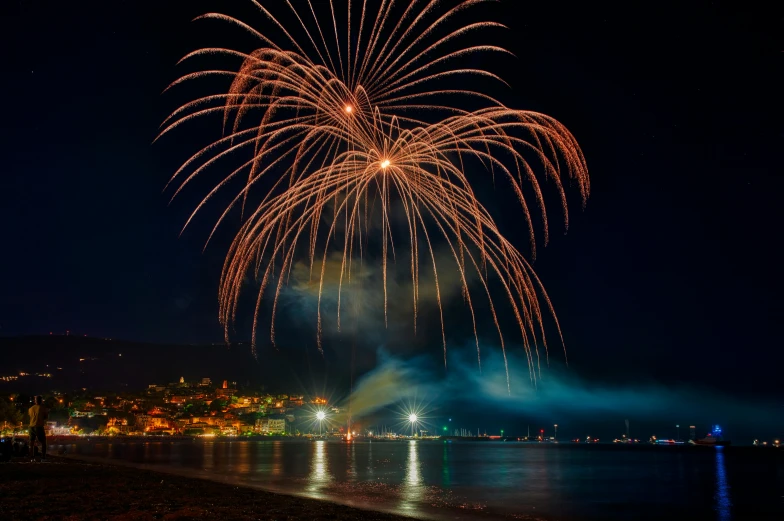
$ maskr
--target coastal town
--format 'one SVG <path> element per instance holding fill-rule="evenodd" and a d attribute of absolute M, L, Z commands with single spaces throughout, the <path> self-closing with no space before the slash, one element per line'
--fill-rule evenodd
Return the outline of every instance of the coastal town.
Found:
<path fill-rule="evenodd" d="M 181 378 L 176 382 L 161 384 L 150 384 L 146 390 L 135 393 L 91 392 L 86 388 L 71 394 L 56 392 L 44 395 L 44 402 L 51 412 L 46 430 L 53 435 L 82 434 L 109 435 L 158 435 L 217 436 L 305 434 L 314 431 L 337 436 L 344 432 L 344 426 L 320 425 L 316 416 L 320 411 L 324 413 L 322 419 L 339 414 L 342 410 L 322 397 L 306 397 L 300 394 L 271 394 L 258 390 L 238 389 L 236 382 L 224 381 L 216 385 L 209 377 L 193 382 Z M 4 402 L 0 412 L 0 427 L 6 433 L 23 428 L 26 406 L 31 397 L 21 394 L 10 394 L 0 399 Z"/>
<path fill-rule="evenodd" d="M 393 439 L 430 438 L 516 441 L 546 443 L 596 444 L 602 441 L 594 436 L 562 439 L 558 438 L 558 424 L 551 425 L 552 429 L 537 428 L 532 431 L 529 424 L 525 434 L 515 434 L 458 428 L 450 417 L 441 428 L 424 421 L 419 410 L 401 411 L 401 419 L 396 428 L 383 425 L 364 425 L 351 420 L 349 411 L 325 397 L 298 393 L 267 393 L 263 387 L 243 386 L 234 381 L 222 380 L 216 384 L 208 376 L 191 382 L 181 376 L 177 382 L 147 384 L 147 388 L 134 391 L 102 391 L 85 388 L 64 392 L 53 390 L 42 394 L 44 406 L 49 410 L 46 432 L 48 436 L 105 436 L 228 437 L 301 436 L 317 438 L 380 438 Z M 0 393 L 0 436 L 26 433 L 29 420 L 27 413 L 33 397 L 29 394 L 5 391 Z M 677 435 L 668 437 L 650 436 L 646 443 L 655 445 L 728 444 L 717 424 L 705 437 L 698 436 L 695 425 L 689 425 L 686 439 L 681 438 L 680 425 L 676 425 Z M 628 445 L 646 442 L 629 435 L 629 425 L 626 419 L 626 433 L 612 440 L 613 444 Z M 754 446 L 780 448 L 782 440 L 776 438 L 769 440 L 752 439 L 748 443 Z M 0 381 L 13 382 L 21 378 L 47 375 L 19 373 L 19 375 L 0 377 Z"/>

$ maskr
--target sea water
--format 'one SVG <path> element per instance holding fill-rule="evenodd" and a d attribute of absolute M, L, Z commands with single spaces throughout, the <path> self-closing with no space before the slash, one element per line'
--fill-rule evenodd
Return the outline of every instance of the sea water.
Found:
<path fill-rule="evenodd" d="M 103 458 L 126 464 L 343 503 L 424 518 L 457 519 L 491 518 L 593 521 L 678 519 L 727 521 L 764 520 L 784 520 L 784 449 L 741 447 L 636 446 L 440 441 L 355 442 L 278 440 L 274 441 L 151 441 L 78 443 L 65 447 L 70 456 Z"/>

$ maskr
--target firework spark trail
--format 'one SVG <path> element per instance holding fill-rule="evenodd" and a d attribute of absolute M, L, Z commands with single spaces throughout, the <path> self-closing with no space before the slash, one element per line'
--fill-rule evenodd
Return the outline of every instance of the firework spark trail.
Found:
<path fill-rule="evenodd" d="M 446 335 L 434 240 L 444 241 L 457 267 L 463 298 L 470 311 L 480 367 L 481 359 L 474 298 L 469 287 L 474 279 L 482 286 L 506 361 L 506 344 L 490 284 L 497 279 L 519 328 L 533 381 L 540 366 L 539 339 L 547 353 L 540 299 L 554 317 L 552 304 L 527 260 L 501 233 L 489 212 L 477 197 L 466 174 L 467 162 L 479 163 L 495 178 L 496 172 L 506 179 L 523 212 L 532 255 L 536 253 L 534 220 L 524 191 L 533 191 L 546 245 L 550 231 L 539 171 L 557 191 L 566 228 L 568 220 L 565 180 L 577 185 L 584 205 L 591 189 L 584 157 L 575 139 L 563 125 L 545 114 L 511 109 L 480 91 L 439 87 L 446 77 L 472 76 L 504 81 L 489 71 L 471 68 L 444 68 L 454 58 L 477 52 L 509 53 L 493 45 L 466 45 L 456 50 L 449 48 L 470 33 L 504 26 L 487 20 L 450 28 L 457 13 L 492 0 L 464 0 L 438 14 L 439 0 L 413 0 L 397 18 L 393 1 L 383 0 L 375 13 L 362 1 L 358 32 L 352 33 L 350 1 L 345 31 L 338 23 L 333 0 L 324 19 L 310 0 L 299 9 L 289 0 L 285 2 L 304 38 L 300 40 L 257 0 L 251 2 L 284 37 L 283 45 L 234 17 L 213 12 L 201 17 L 230 22 L 258 38 L 263 46 L 249 53 L 216 47 L 197 50 L 185 56 L 182 62 L 213 54 L 243 61 L 237 71 L 211 69 L 185 74 L 169 87 L 213 75 L 232 78 L 228 93 L 203 96 L 180 106 L 163 122 L 161 136 L 195 119 L 221 113 L 225 135 L 190 156 L 169 181 L 179 181 L 174 197 L 204 172 L 235 156 L 244 158 L 200 202 L 186 222 L 186 227 L 212 197 L 243 176 L 244 184 L 219 216 L 207 241 L 235 208 L 244 219 L 227 254 L 220 283 L 220 319 L 228 336 L 236 315 L 244 278 L 250 271 L 260 280 L 253 325 L 253 348 L 255 352 L 259 314 L 268 285 L 272 294 L 271 341 L 275 340 L 275 320 L 280 293 L 304 247 L 312 276 L 319 261 L 317 320 L 319 349 L 321 344 L 323 290 L 329 251 L 338 250 L 342 258 L 338 278 L 337 322 L 339 328 L 343 283 L 350 283 L 355 254 L 361 267 L 372 234 L 371 221 L 380 213 L 381 261 L 385 325 L 388 319 L 388 259 L 396 259 L 392 211 L 397 201 L 405 218 L 411 275 L 414 328 L 417 322 L 421 256 L 429 257 L 439 312 L 445 364 Z M 260 202 L 250 207 L 250 192 L 271 176 L 272 184 Z M 463 110 L 457 100 L 465 95 L 488 106 L 477 110 Z M 411 111 L 441 115 L 430 123 L 411 115 Z M 436 96 L 439 104 L 426 102 Z"/>

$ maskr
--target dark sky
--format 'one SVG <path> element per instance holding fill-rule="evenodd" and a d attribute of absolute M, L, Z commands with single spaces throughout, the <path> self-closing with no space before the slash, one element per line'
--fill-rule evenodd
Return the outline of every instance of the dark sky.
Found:
<path fill-rule="evenodd" d="M 604 381 L 642 380 L 716 385 L 736 393 L 781 393 L 782 253 L 782 104 L 784 57 L 782 13 L 757 9 L 750 3 L 660 3 L 619 8 L 617 2 L 507 2 L 493 11 L 511 28 L 504 44 L 518 56 L 514 65 L 499 72 L 511 83 L 510 106 L 546 112 L 563 122 L 581 143 L 591 173 L 592 193 L 584 213 L 574 205 L 568 235 L 554 231 L 550 246 L 540 250 L 535 266 L 556 307 L 570 355 L 570 370 L 582 378 Z M 184 98 L 160 92 L 180 74 L 175 62 L 190 50 L 218 43 L 249 49 L 248 41 L 216 23 L 190 22 L 195 16 L 228 5 L 217 0 L 181 1 L 54 2 L 11 0 L 0 6 L 3 116 L 0 122 L 0 335 L 71 331 L 90 335 L 145 341 L 195 343 L 221 341 L 216 293 L 227 237 L 201 253 L 210 223 L 204 222 L 177 236 L 196 199 L 177 200 L 170 206 L 163 187 L 186 153 L 195 151 L 199 128 L 153 145 L 159 124 Z M 301 340 L 312 347 L 313 337 Z"/>

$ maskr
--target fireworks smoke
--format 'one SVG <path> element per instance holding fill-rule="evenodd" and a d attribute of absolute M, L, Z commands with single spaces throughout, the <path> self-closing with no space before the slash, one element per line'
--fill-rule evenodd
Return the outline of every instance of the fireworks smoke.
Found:
<path fill-rule="evenodd" d="M 506 345 L 491 284 L 497 284 L 519 329 L 532 379 L 540 366 L 539 343 L 547 350 L 542 316 L 555 313 L 528 260 L 502 235 L 490 213 L 480 201 L 466 172 L 469 168 L 503 179 L 519 203 L 531 250 L 535 256 L 535 220 L 541 220 L 544 244 L 550 232 L 542 182 L 546 179 L 559 200 L 565 225 L 568 221 L 565 184 L 575 185 L 584 205 L 590 188 L 585 160 L 575 139 L 563 125 L 545 114 L 511 109 L 481 91 L 450 87 L 458 77 L 477 77 L 502 81 L 496 74 L 477 68 L 449 68 L 457 58 L 476 53 L 507 53 L 500 46 L 467 44 L 466 36 L 503 26 L 490 20 L 461 24 L 456 13 L 476 9 L 489 0 L 466 0 L 443 9 L 439 0 L 416 0 L 400 5 L 384 0 L 375 11 L 364 2 L 286 2 L 287 18 L 298 22 L 289 28 L 269 9 L 252 0 L 265 19 L 264 30 L 281 35 L 279 40 L 229 15 L 213 13 L 202 16 L 234 24 L 258 38 L 259 48 L 248 52 L 212 47 L 189 53 L 184 60 L 216 54 L 241 63 L 238 69 L 201 71 L 184 75 L 172 85 L 206 77 L 223 76 L 232 79 L 228 92 L 198 98 L 180 107 L 163 123 L 162 135 L 196 118 L 217 114 L 223 118 L 224 136 L 193 154 L 172 177 L 176 195 L 207 170 L 221 170 L 219 180 L 194 211 L 186 224 L 220 191 L 238 187 L 209 237 L 234 209 L 244 217 L 225 260 L 220 286 L 220 319 L 229 337 L 247 275 L 253 273 L 259 284 L 253 324 L 254 351 L 264 294 L 272 294 L 270 337 L 274 343 L 278 299 L 298 259 L 307 259 L 312 277 L 319 285 L 317 342 L 321 347 L 323 271 L 332 252 L 341 254 L 336 321 L 341 325 L 341 289 L 358 278 L 371 249 L 379 252 L 386 321 L 388 262 L 400 262 L 403 251 L 411 282 L 411 309 L 416 329 L 421 269 L 432 272 L 439 312 L 444 363 L 447 359 L 446 335 L 434 242 L 445 245 L 460 279 L 461 293 L 473 321 L 477 361 L 481 365 L 476 306 L 486 308 L 497 330 L 500 346 L 506 360 Z M 393 207 L 401 207 L 406 223 L 399 227 L 393 218 Z M 485 108 L 465 110 L 466 99 Z M 252 196 L 262 188 L 264 194 L 257 203 Z"/>

